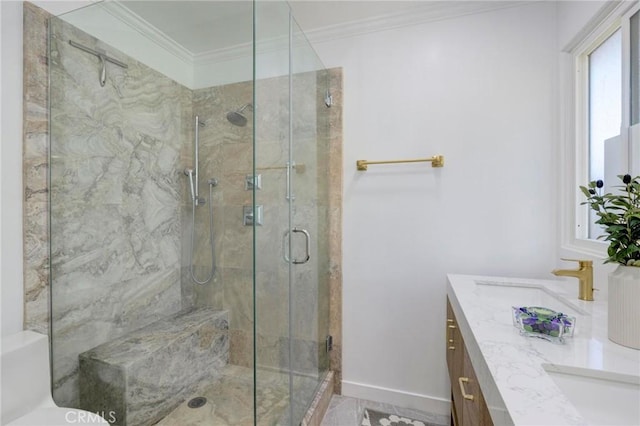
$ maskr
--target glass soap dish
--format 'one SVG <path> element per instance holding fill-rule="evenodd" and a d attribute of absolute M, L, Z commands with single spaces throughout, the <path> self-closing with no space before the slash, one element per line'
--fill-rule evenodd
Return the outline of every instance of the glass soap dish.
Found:
<path fill-rule="evenodd" d="M 536 337 L 545 339 L 555 343 L 564 343 L 564 339 L 573 336 L 576 318 L 542 307 L 512 307 L 514 326 L 520 330 L 520 334 L 531 337 Z"/>

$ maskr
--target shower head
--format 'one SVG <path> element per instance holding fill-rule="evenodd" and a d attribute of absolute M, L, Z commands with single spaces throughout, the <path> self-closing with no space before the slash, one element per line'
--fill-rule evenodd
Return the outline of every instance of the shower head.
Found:
<path fill-rule="evenodd" d="M 231 124 L 242 127 L 246 126 L 247 122 L 247 118 L 239 112 L 237 111 L 232 111 L 227 114 L 227 119 Z"/>
<path fill-rule="evenodd" d="M 238 109 L 234 111 L 227 113 L 226 117 L 229 122 L 234 125 L 242 127 L 246 126 L 247 122 L 247 118 L 241 113 L 247 108 L 253 109 L 253 105 L 249 103 L 244 105 Z"/>

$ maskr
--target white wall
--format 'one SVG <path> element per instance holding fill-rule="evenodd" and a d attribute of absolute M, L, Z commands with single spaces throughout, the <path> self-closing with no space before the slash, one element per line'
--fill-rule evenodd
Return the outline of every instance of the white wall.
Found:
<path fill-rule="evenodd" d="M 0 168 L 1 172 L 0 215 L 1 220 L 0 231 L 1 237 L 0 260 L 1 331 L 3 336 L 22 330 L 23 326 L 22 211 L 22 2 L 12 1 L 0 1 L 1 15 L 1 118 Z"/>
<path fill-rule="evenodd" d="M 316 49 L 327 67 L 344 67 L 344 174 L 343 391 L 347 395 L 380 400 L 447 413 L 449 394 L 444 345 L 446 273 L 461 273 L 552 278 L 549 272 L 556 265 L 556 110 L 555 106 L 556 64 L 555 4 L 540 3 L 316 44 Z M 386 159 L 426 157 L 436 154 L 445 155 L 445 168 L 434 169 L 427 165 L 371 166 L 368 172 L 356 172 L 356 159 Z"/>

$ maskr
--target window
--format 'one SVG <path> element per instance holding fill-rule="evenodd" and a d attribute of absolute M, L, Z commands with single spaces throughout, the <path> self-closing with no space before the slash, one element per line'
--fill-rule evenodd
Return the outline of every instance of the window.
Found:
<path fill-rule="evenodd" d="M 596 216 L 586 205 L 581 205 L 585 198 L 577 188 L 593 180 L 603 179 L 605 192 L 612 190 L 621 183 L 617 176 L 623 174 L 640 175 L 640 31 L 639 27 L 640 7 L 637 3 L 623 2 L 612 6 L 605 19 L 598 25 L 588 31 L 589 35 L 571 50 L 574 63 L 575 101 L 575 130 L 567 133 L 575 149 L 575 175 L 567 180 L 566 194 L 577 201 L 566 213 L 573 216 L 569 221 L 571 228 L 565 242 L 577 249 L 599 253 L 603 253 L 605 244 L 594 241 L 602 232 L 600 225 L 595 224 Z"/>
<path fill-rule="evenodd" d="M 622 68 L 621 53 L 621 30 L 619 29 L 588 55 L 588 62 L 589 118 L 588 123 L 589 129 L 589 179 L 594 180 L 604 178 L 605 145 L 604 141 L 613 137 L 619 135 L 621 123 L 622 98 L 621 89 L 621 72 Z"/>
<path fill-rule="evenodd" d="M 588 130 L 588 181 L 601 179 L 608 183 L 611 177 L 605 175 L 605 169 L 618 169 L 620 164 L 612 164 L 614 155 L 611 154 L 612 149 L 607 149 L 609 155 L 605 155 L 605 145 L 615 145 L 619 143 L 619 137 L 622 121 L 622 46 L 621 29 L 617 29 L 614 33 L 587 55 L 588 101 L 588 118 L 587 122 Z M 594 223 L 597 217 L 593 211 L 589 209 L 588 238 L 594 239 L 602 233 L 599 225 Z"/>

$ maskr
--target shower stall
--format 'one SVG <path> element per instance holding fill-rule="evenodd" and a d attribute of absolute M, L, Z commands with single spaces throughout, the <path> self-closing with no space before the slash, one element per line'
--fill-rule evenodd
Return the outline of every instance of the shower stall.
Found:
<path fill-rule="evenodd" d="M 286 1 L 111 1 L 98 3 L 49 19 L 50 191 L 50 292 L 53 392 L 57 404 L 99 412 L 114 425 L 299 425 L 329 369 L 329 160 L 331 88 L 329 75 L 297 24 Z"/>

